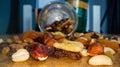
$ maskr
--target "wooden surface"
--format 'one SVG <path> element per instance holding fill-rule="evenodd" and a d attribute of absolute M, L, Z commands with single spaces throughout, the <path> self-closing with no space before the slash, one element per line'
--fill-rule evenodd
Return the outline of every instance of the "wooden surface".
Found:
<path fill-rule="evenodd" d="M 29 58 L 27 61 L 23 62 L 18 62 L 16 63 L 12 61 L 11 60 L 10 58 L 1 54 L 0 55 L 0 67 L 120 67 L 120 50 L 119 53 L 115 55 L 115 57 L 113 61 L 114 63 L 114 65 L 110 66 L 93 66 L 88 64 L 87 62 L 89 58 L 90 57 L 83 57 L 79 60 L 74 60 L 67 58 L 61 58 L 57 59 L 59 58 L 50 57 L 45 61 L 40 62 L 42 61 L 37 61 L 32 58 Z"/>
<path fill-rule="evenodd" d="M 102 66 L 93 66 L 88 64 L 88 61 L 89 57 L 83 57 L 79 60 L 73 60 L 69 58 L 61 58 L 57 59 L 59 58 L 50 57 L 45 61 L 37 61 L 30 57 L 27 61 L 23 62 L 20 62 L 16 63 L 12 61 L 10 57 L 0 54 L 0 67 L 120 67 L 120 49 L 118 52 L 114 57 L 113 63 L 115 63 L 111 66 L 104 66 L 106 65 Z M 4 39 L 8 37 L 8 36 L 5 37 L 4 35 Z"/>

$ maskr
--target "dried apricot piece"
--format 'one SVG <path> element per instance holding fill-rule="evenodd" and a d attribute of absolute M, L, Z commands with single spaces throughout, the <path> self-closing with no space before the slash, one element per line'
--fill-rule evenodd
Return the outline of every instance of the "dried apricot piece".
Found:
<path fill-rule="evenodd" d="M 95 56 L 96 55 L 103 54 L 104 53 L 104 49 L 103 45 L 102 45 L 99 43 L 95 43 L 91 44 L 88 48 L 88 52 L 90 56 Z"/>
<path fill-rule="evenodd" d="M 22 40 L 24 40 L 26 38 L 36 39 L 36 38 L 40 37 L 40 36 L 39 32 L 32 30 L 31 30 L 24 32 L 22 35 Z"/>
<path fill-rule="evenodd" d="M 106 46 L 111 48 L 115 50 L 116 51 L 118 51 L 119 47 L 119 43 L 110 41 L 105 39 L 98 39 L 98 42 L 105 45 Z"/>

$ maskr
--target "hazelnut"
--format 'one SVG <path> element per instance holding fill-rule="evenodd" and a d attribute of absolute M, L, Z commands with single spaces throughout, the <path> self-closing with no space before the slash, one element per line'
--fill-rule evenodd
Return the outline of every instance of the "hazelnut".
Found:
<path fill-rule="evenodd" d="M 34 44 L 32 47 L 31 51 L 30 52 L 32 57 L 37 60 L 42 61 L 46 60 L 48 57 L 48 56 L 45 46 L 39 43 L 38 44 Z"/>

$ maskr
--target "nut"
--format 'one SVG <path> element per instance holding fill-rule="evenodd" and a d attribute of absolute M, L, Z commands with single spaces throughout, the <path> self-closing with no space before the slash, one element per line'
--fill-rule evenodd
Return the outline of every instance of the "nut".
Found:
<path fill-rule="evenodd" d="M 17 53 L 16 51 L 12 56 L 12 61 L 16 62 L 20 62 L 25 61 L 30 57 L 29 52 L 25 49 L 19 49 L 18 51 L 17 49 Z"/>
<path fill-rule="evenodd" d="M 34 44 L 32 47 L 32 48 L 30 52 L 32 57 L 37 60 L 42 61 L 46 60 L 48 58 L 48 54 L 47 54 L 45 46 L 39 43 L 38 44 Z"/>
<path fill-rule="evenodd" d="M 68 34 L 73 30 L 73 26 L 72 23 L 73 23 L 71 19 L 72 18 L 65 18 L 67 19 L 63 19 L 59 21 L 55 21 L 51 24 L 47 26 L 45 26 L 45 30 L 51 32 L 56 32 L 57 31 L 65 33 L 63 34 Z"/>
<path fill-rule="evenodd" d="M 3 39 L 1 37 L 0 39 L 0 43 L 3 43 Z"/>
<path fill-rule="evenodd" d="M 9 53 L 10 49 L 9 47 L 4 47 L 2 50 L 2 54 L 7 55 Z"/>
<path fill-rule="evenodd" d="M 111 49 L 113 48 L 108 47 L 104 47 L 104 53 L 108 51 L 113 55 L 116 53 L 115 50 Z"/>
<path fill-rule="evenodd" d="M 87 49 L 84 49 L 80 52 L 82 56 L 88 56 Z"/>
<path fill-rule="evenodd" d="M 55 39 L 62 38 L 60 37 L 65 37 L 66 35 L 64 33 L 60 32 L 53 32 L 55 33 L 51 33 L 53 34 Z"/>
<path fill-rule="evenodd" d="M 93 57 L 89 59 L 88 63 L 91 65 L 112 65 L 114 63 L 112 61 L 108 56 L 104 55 L 95 55 L 97 56 L 93 56 Z"/>
<path fill-rule="evenodd" d="M 28 43 L 26 42 L 30 43 L 34 42 L 33 39 L 29 38 L 25 38 L 24 41 L 24 42 Z"/>
<path fill-rule="evenodd" d="M 9 43 L 13 43 L 12 39 L 8 38 L 6 41 Z"/>
<path fill-rule="evenodd" d="M 75 52 L 81 52 L 83 50 L 84 46 L 82 43 L 73 41 L 65 40 L 61 43 L 54 43 L 54 45 L 52 45 L 56 48 L 61 49 L 68 51 Z"/>
<path fill-rule="evenodd" d="M 114 54 L 116 53 L 115 50 L 111 49 L 113 48 L 108 47 L 104 47 L 104 54 L 109 57 L 113 60 L 114 58 Z"/>

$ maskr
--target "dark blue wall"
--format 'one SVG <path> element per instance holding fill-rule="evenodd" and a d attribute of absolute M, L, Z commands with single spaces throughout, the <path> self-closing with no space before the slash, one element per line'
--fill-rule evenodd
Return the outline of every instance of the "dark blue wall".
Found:
<path fill-rule="evenodd" d="M 35 3 L 36 0 L 0 0 L 0 34 L 14 34 L 23 32 L 23 5 L 28 4 L 32 6 L 33 12 L 32 10 L 32 15 L 33 19 L 32 17 L 32 23 L 35 23 L 35 22 L 34 18 L 35 20 L 35 15 L 34 11 L 35 5 L 36 1 Z M 35 27 L 34 24 L 33 25 L 33 27 Z"/>
<path fill-rule="evenodd" d="M 0 34 L 6 34 L 7 31 L 10 18 L 10 7 L 11 3 L 10 5 L 10 0 L 0 0 Z"/>

